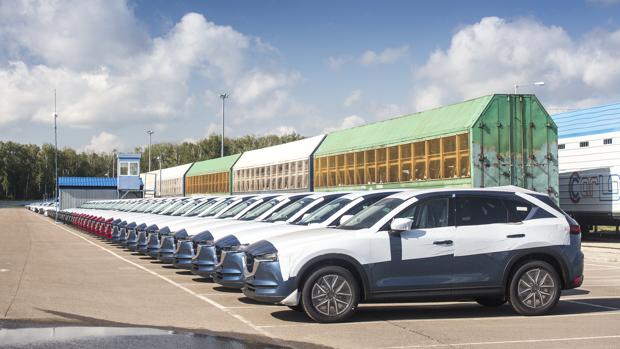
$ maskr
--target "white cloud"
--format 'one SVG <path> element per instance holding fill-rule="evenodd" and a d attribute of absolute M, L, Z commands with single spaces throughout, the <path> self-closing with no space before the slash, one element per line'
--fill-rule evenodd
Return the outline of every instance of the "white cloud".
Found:
<path fill-rule="evenodd" d="M 248 37 L 229 26 L 222 26 L 209 21 L 202 14 L 188 13 L 166 33 L 159 37 L 150 37 L 135 17 L 132 8 L 125 0 L 59 2 L 50 0 L 0 2 L 0 125 L 15 124 L 23 122 L 51 123 L 52 91 L 57 87 L 59 120 L 69 127 L 121 127 L 141 124 L 158 125 L 162 129 L 196 118 L 203 120 L 206 106 L 208 115 L 218 115 L 222 104 L 218 97 L 221 92 L 229 92 L 227 115 L 237 120 L 264 120 L 286 115 L 299 115 L 305 108 L 291 96 L 291 89 L 303 80 L 299 72 L 283 70 L 280 64 L 260 63 L 270 60 L 278 50 L 259 38 Z M 207 91 L 206 98 L 201 100 L 202 91 Z"/>
<path fill-rule="evenodd" d="M 365 51 L 360 58 L 360 62 L 362 65 L 385 64 L 392 63 L 400 59 L 406 55 L 409 49 L 407 45 L 394 48 L 387 48 L 382 51 L 378 53 L 374 51 L 370 50 Z"/>
<path fill-rule="evenodd" d="M 273 135 L 283 136 L 297 133 L 295 127 L 282 125 L 282 126 L 277 127 L 266 133 L 266 134 Z"/>
<path fill-rule="evenodd" d="M 332 126 L 328 127 L 323 130 L 323 133 L 328 133 L 343 129 L 345 129 L 362 125 L 366 123 L 364 119 L 363 118 L 355 114 L 345 117 L 339 125 Z"/>
<path fill-rule="evenodd" d="M 349 96 L 345 99 L 344 104 L 346 107 L 350 107 L 351 106 L 360 100 L 361 94 L 361 90 L 357 89 L 355 90 L 353 90 Z"/>
<path fill-rule="evenodd" d="M 83 150 L 87 152 L 97 152 L 95 153 L 104 152 L 110 152 L 114 150 L 120 150 L 124 149 L 125 145 L 121 141 L 119 137 L 104 131 L 92 137 L 89 144 L 85 146 Z"/>
<path fill-rule="evenodd" d="M 563 28 L 556 26 L 547 26 L 535 20 L 527 18 L 510 21 L 496 17 L 487 17 L 477 23 L 461 28 L 452 38 L 449 48 L 437 50 L 431 54 L 426 63 L 414 72 L 414 88 L 418 87 L 413 97 L 414 109 L 422 110 L 487 94 L 512 92 L 515 81 L 523 85 L 535 81 L 545 81 L 545 87 L 523 86 L 518 92 L 538 94 L 548 106 L 563 107 L 570 105 L 581 105 L 617 99 L 617 92 L 620 88 L 620 38 L 620 32 L 595 31 L 578 40 L 572 39 Z"/>
<path fill-rule="evenodd" d="M 327 64 L 331 69 L 336 70 L 337 70 L 345 64 L 351 61 L 353 59 L 349 56 L 331 56 L 327 58 Z"/>

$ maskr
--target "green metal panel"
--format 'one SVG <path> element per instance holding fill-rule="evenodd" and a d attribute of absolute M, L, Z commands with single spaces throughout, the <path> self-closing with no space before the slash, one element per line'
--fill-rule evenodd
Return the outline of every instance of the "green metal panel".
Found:
<path fill-rule="evenodd" d="M 338 131 L 328 134 L 315 153 L 315 157 L 358 151 L 388 145 L 393 145 L 458 133 L 469 130 L 471 126 L 479 117 L 490 101 L 495 97 L 491 95 L 481 97 L 460 103 L 434 109 L 414 114 L 352 128 Z"/>
<path fill-rule="evenodd" d="M 358 190 L 368 190 L 391 189 L 416 189 L 439 188 L 471 188 L 471 178 L 458 178 L 456 179 L 433 180 L 423 181 L 416 181 L 395 183 L 364 185 L 326 187 L 316 188 L 316 191 L 338 191 L 349 190 L 353 191 Z"/>
<path fill-rule="evenodd" d="M 195 162 L 188 172 L 187 171 L 186 177 L 190 177 L 208 174 L 212 173 L 225 172 L 229 172 L 241 154 L 236 154 L 227 156 L 198 162 Z"/>
<path fill-rule="evenodd" d="M 495 95 L 472 129 L 471 134 L 472 175 L 475 187 L 484 187 L 504 185 L 513 185 L 541 192 L 554 193 L 557 200 L 558 184 L 557 147 L 557 127 L 534 95 Z"/>

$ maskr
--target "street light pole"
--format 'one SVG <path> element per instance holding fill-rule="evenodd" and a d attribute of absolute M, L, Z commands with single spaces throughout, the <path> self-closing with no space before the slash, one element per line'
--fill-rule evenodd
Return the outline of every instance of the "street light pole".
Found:
<path fill-rule="evenodd" d="M 228 94 L 224 93 L 225 94 L 221 94 L 220 97 L 222 100 L 222 128 L 221 147 L 221 157 L 225 156 L 224 155 L 224 137 L 225 117 L 225 98 L 226 100 L 229 96 Z"/>
<path fill-rule="evenodd" d="M 57 133 L 57 118 L 58 116 L 56 108 L 56 89 L 54 89 L 54 131 L 55 153 L 55 207 L 56 211 L 55 218 L 55 223 L 58 223 L 59 200 L 58 175 L 58 156 Z"/>
<path fill-rule="evenodd" d="M 149 140 L 148 157 L 148 172 L 152 171 L 151 170 L 151 138 L 153 133 L 154 135 L 154 131 L 150 130 L 147 130 L 146 132 L 149 136 Z"/>
<path fill-rule="evenodd" d="M 518 89 L 519 87 L 528 86 L 544 86 L 546 82 L 542 81 L 537 81 L 539 82 L 536 82 L 520 85 L 519 84 L 515 82 L 513 86 L 514 88 L 514 94 L 516 94 L 518 93 Z"/>

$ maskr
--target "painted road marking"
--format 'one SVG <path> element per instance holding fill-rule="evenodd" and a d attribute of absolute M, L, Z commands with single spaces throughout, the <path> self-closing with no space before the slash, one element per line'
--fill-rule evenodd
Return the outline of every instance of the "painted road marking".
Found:
<path fill-rule="evenodd" d="M 119 259 L 163 280 L 174 286 L 199 299 L 214 306 L 220 310 L 242 322 L 259 333 L 267 337 L 272 338 L 272 336 L 262 328 L 254 324 L 242 316 L 231 311 L 224 306 L 215 301 L 210 299 L 191 290 L 186 287 L 179 284 L 174 281 L 151 270 L 125 258 L 110 250 L 93 242 L 86 238 L 60 225 L 57 225 L 52 222 L 51 223 L 44 218 L 41 218 L 51 224 L 66 231 L 71 234 L 104 251 L 105 251 Z"/>
<path fill-rule="evenodd" d="M 449 347 L 456 346 L 479 346 L 500 345 L 519 344 L 534 343 L 557 342 L 579 341 L 596 340 L 615 339 L 620 338 L 620 335 L 610 335 L 606 336 L 575 337 L 565 338 L 534 339 L 519 340 L 501 341 L 477 342 L 451 343 L 445 344 L 411 345 L 413 346 L 402 346 L 384 347 L 384 349 L 394 349 L 417 348 Z"/>
<path fill-rule="evenodd" d="M 605 306 L 591 303 L 587 302 L 580 301 L 574 300 L 564 300 L 564 302 L 572 303 L 577 304 L 590 306 L 603 309 L 615 311 L 620 310 L 620 308 L 614 307 Z"/>

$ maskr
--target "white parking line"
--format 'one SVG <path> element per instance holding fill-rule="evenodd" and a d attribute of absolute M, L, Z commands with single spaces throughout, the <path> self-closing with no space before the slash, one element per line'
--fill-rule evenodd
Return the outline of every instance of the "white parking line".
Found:
<path fill-rule="evenodd" d="M 591 303 L 587 302 L 580 301 L 574 300 L 564 300 L 564 302 L 572 303 L 577 304 L 590 306 L 603 309 L 616 311 L 619 310 L 620 310 L 620 308 L 614 307 L 605 306 Z"/>
<path fill-rule="evenodd" d="M 174 286 L 199 299 L 214 306 L 215 307 L 245 324 L 259 333 L 267 337 L 271 338 L 273 337 L 262 328 L 255 325 L 244 317 L 233 312 L 217 302 L 197 293 L 178 283 L 147 268 L 127 259 L 108 249 L 95 243 L 84 237 L 68 229 L 61 225 L 57 225 L 42 216 L 42 219 L 51 224 L 66 231 L 71 234 L 102 250 L 125 262 L 130 264 L 140 269 L 165 281 Z"/>
<path fill-rule="evenodd" d="M 517 340 L 505 341 L 472 342 L 458 343 L 436 344 L 404 346 L 382 347 L 385 349 L 394 349 L 417 348 L 451 347 L 454 346 L 479 346 L 500 345 L 519 344 L 534 343 L 557 342 L 580 341 L 613 339 L 620 338 L 620 335 L 611 335 L 607 336 L 600 336 L 580 337 L 560 338 L 538 339 Z"/>

